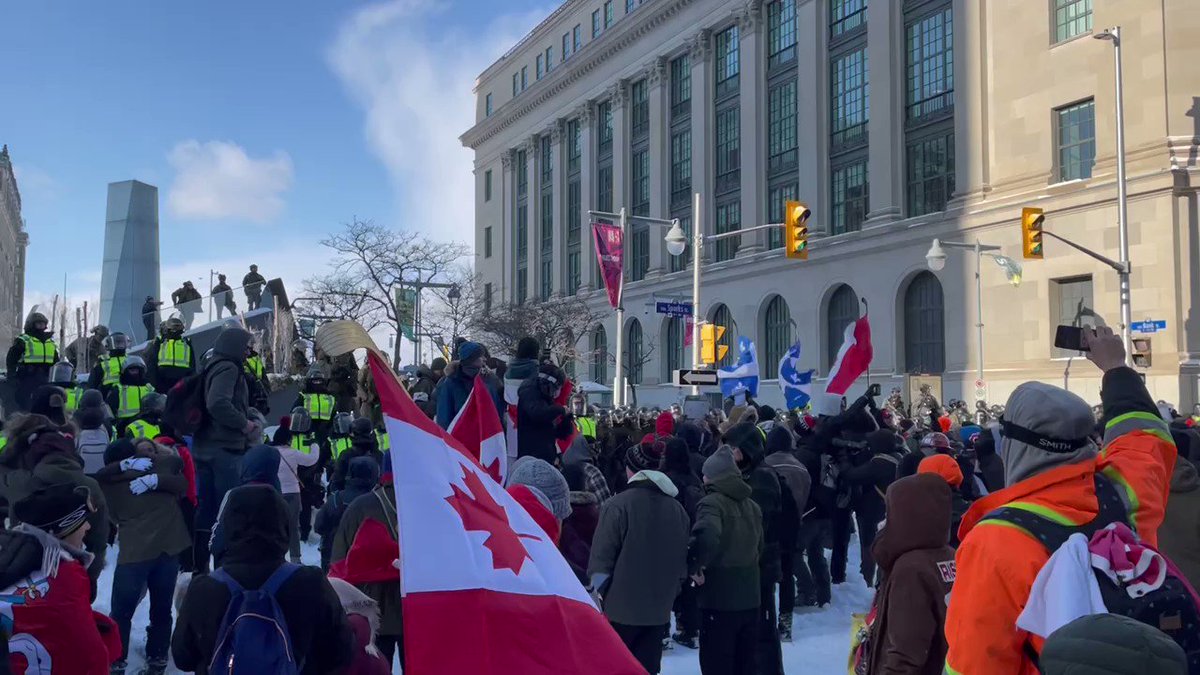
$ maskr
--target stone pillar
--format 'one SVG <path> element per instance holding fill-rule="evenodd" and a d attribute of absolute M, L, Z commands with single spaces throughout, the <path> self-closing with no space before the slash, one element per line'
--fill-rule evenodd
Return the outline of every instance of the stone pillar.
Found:
<path fill-rule="evenodd" d="M 553 234 L 552 255 L 553 296 L 562 297 L 565 293 L 566 285 L 566 246 L 567 232 L 565 212 L 565 188 L 567 176 L 563 137 L 563 120 L 556 120 L 545 133 L 549 133 L 551 140 L 552 192 Z"/>
<path fill-rule="evenodd" d="M 740 116 L 740 208 L 742 229 L 767 223 L 765 210 L 766 190 L 764 181 L 767 132 L 767 109 L 765 79 L 765 36 L 762 30 L 762 0 L 753 0 L 740 11 L 738 18 L 740 53 L 739 96 Z M 767 249 L 767 231 L 760 231 L 741 238 L 737 256 L 751 255 Z"/>
<path fill-rule="evenodd" d="M 540 154 L 537 136 L 530 136 L 521 145 L 526 154 L 526 185 L 527 225 L 526 230 L 527 244 L 526 301 L 540 298 L 540 186 L 540 177 L 538 168 L 540 161 Z"/>
<path fill-rule="evenodd" d="M 890 2 L 873 2 L 868 5 L 868 38 L 867 42 L 869 99 L 868 121 L 869 153 L 868 166 L 869 198 L 868 226 L 903 218 L 905 189 L 904 140 L 905 63 L 902 3 Z"/>
<path fill-rule="evenodd" d="M 952 198 L 969 201 L 980 199 L 990 190 L 988 163 L 989 148 L 985 122 L 988 69 L 985 62 L 988 36 L 983 24 L 982 0 L 953 0 L 953 21 L 955 137 L 955 193 Z"/>
<path fill-rule="evenodd" d="M 689 57 L 691 68 L 691 93 L 692 191 L 701 194 L 701 214 L 693 214 L 693 227 L 705 235 L 713 233 L 715 228 L 714 208 L 712 196 L 713 192 L 712 132 L 713 116 L 713 87 L 712 38 L 711 31 L 705 29 L 692 36 L 689 48 Z M 713 246 L 706 246 L 703 251 L 703 260 L 712 260 Z"/>
<path fill-rule="evenodd" d="M 667 73 L 668 65 L 666 58 L 659 57 L 646 73 L 649 101 L 649 165 L 650 217 L 667 218 L 669 214 L 669 199 L 670 139 L 668 127 L 669 121 L 669 93 Z M 650 257 L 647 278 L 660 277 L 667 269 L 667 254 L 664 241 L 666 230 L 652 225 L 650 232 Z"/>
<path fill-rule="evenodd" d="M 630 132 L 628 114 L 628 82 L 622 79 L 608 89 L 612 112 L 613 186 L 613 211 L 619 213 L 621 207 L 630 208 L 629 200 Z"/>
<path fill-rule="evenodd" d="M 574 112 L 579 124 L 581 155 L 580 159 L 581 221 L 581 290 L 586 292 L 598 288 L 599 281 L 596 276 L 595 249 L 591 225 L 592 219 L 588 212 L 596 207 L 595 163 L 596 157 L 595 115 L 593 102 L 587 101 Z"/>
<path fill-rule="evenodd" d="M 502 168 L 500 193 L 502 201 L 502 224 L 499 241 L 493 244 L 498 244 L 502 262 L 502 272 L 499 293 L 499 304 L 511 302 L 515 296 L 515 228 L 514 224 L 515 196 L 514 151 L 508 150 L 501 155 Z"/>

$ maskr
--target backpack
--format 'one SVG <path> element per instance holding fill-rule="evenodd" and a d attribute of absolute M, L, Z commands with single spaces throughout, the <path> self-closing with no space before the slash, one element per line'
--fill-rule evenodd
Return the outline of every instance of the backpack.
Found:
<path fill-rule="evenodd" d="M 104 455 L 106 449 L 111 441 L 108 430 L 103 426 L 93 429 L 83 429 L 76 435 L 75 444 L 76 450 L 84 463 L 83 471 L 87 475 L 93 475 L 105 466 Z"/>
<path fill-rule="evenodd" d="M 216 646 L 208 671 L 211 675 L 299 675 L 302 667 L 301 659 L 295 653 L 286 621 L 275 597 L 280 588 L 301 566 L 284 562 L 257 590 L 245 590 L 222 569 L 213 570 L 211 577 L 225 584 L 230 593 L 229 603 L 217 635 Z"/>
<path fill-rule="evenodd" d="M 202 424 L 207 414 L 205 395 L 205 372 L 190 375 L 175 383 L 167 393 L 167 399 L 161 421 L 181 436 L 193 436 Z"/>
<path fill-rule="evenodd" d="M 1103 573 L 1093 568 L 1104 603 L 1110 613 L 1129 617 L 1163 632 L 1182 647 L 1188 658 L 1190 672 L 1200 672 L 1200 632 L 1194 628 L 1200 624 L 1200 610 L 1186 581 L 1179 577 L 1176 566 L 1168 565 L 1168 574 L 1161 587 L 1137 598 L 1131 598 L 1124 588 L 1114 583 Z M 1002 507 L 986 515 L 983 520 L 1001 521 L 1017 527 L 1035 538 L 1051 553 L 1063 545 L 1072 534 L 1081 533 L 1090 538 L 1109 524 L 1119 522 L 1127 524 L 1133 529 L 1125 504 L 1112 482 L 1099 472 L 1094 475 L 1096 496 L 1099 508 L 1097 516 L 1089 523 L 1079 526 L 1062 525 L 1028 511 L 1010 507 Z M 1025 647 L 1027 657 L 1037 665 L 1039 659 L 1027 641 Z"/>

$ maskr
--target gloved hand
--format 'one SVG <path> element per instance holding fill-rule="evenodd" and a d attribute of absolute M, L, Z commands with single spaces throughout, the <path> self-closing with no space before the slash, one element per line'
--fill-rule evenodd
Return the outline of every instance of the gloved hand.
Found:
<path fill-rule="evenodd" d="M 154 474 L 149 475 L 136 478 L 130 482 L 130 491 L 135 495 L 140 495 L 156 489 L 158 485 L 158 476 Z"/>
<path fill-rule="evenodd" d="M 136 458 L 129 458 L 122 460 L 119 464 L 122 471 L 146 471 L 152 468 L 153 463 L 150 458 L 145 458 L 140 457 Z"/>

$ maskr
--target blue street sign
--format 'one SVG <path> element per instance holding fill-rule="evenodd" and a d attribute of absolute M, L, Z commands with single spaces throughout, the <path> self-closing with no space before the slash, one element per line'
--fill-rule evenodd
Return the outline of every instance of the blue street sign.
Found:
<path fill-rule="evenodd" d="M 656 302 L 656 312 L 673 317 L 685 318 L 693 316 L 693 307 L 691 303 L 687 302 Z"/>
<path fill-rule="evenodd" d="M 1167 326 L 1167 321 L 1163 320 L 1146 320 L 1148 321 L 1133 322 L 1130 327 L 1133 332 L 1148 334 L 1166 330 Z"/>

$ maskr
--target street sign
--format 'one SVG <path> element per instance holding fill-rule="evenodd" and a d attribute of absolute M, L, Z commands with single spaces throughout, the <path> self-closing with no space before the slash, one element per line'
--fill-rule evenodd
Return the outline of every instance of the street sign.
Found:
<path fill-rule="evenodd" d="M 716 386 L 718 383 L 717 371 L 713 370 L 674 370 L 673 383 L 677 386 Z"/>
<path fill-rule="evenodd" d="M 1167 321 L 1163 320 L 1146 320 L 1148 321 L 1135 322 L 1131 323 L 1130 327 L 1133 332 L 1148 334 L 1156 333 L 1167 329 Z"/>
<path fill-rule="evenodd" d="M 664 302 L 660 301 L 656 303 L 656 313 L 678 318 L 691 317 L 693 314 L 693 307 L 691 303 L 687 302 Z"/>

